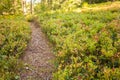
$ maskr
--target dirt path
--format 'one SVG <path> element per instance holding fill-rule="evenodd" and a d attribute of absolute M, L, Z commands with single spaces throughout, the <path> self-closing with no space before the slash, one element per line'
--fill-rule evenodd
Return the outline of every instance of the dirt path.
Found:
<path fill-rule="evenodd" d="M 21 74 L 21 79 L 19 80 L 51 80 L 52 76 L 52 73 L 54 69 L 52 61 L 54 58 L 54 56 L 52 52 L 51 53 L 51 49 L 49 43 L 46 38 L 44 34 L 42 32 L 39 26 L 39 24 L 38 26 L 35 22 L 31 22 L 31 26 L 32 34 L 31 33 L 32 39 L 31 37 L 30 43 L 29 43 L 24 55 L 23 54 L 22 61 L 23 61 L 25 66 L 23 70 L 21 71 L 20 76 Z"/>

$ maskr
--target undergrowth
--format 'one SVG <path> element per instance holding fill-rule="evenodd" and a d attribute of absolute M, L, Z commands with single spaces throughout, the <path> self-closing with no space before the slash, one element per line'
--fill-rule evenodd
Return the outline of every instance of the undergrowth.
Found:
<path fill-rule="evenodd" d="M 51 43 L 53 43 L 55 55 L 57 56 L 56 64 L 57 70 L 53 75 L 54 76 L 53 80 L 119 80 L 120 78 L 120 9 L 118 8 L 113 8 L 108 10 L 107 10 L 83 12 L 81 13 L 70 12 L 64 13 L 57 12 L 52 14 L 48 13 L 43 14 L 39 14 L 39 22 L 41 23 L 43 31 L 45 32 L 49 39 Z"/>
<path fill-rule="evenodd" d="M 18 71 L 20 70 L 21 64 L 18 59 L 19 57 L 24 51 L 26 47 L 27 43 L 30 38 L 30 31 L 28 23 L 26 22 L 22 16 L 0 16 L 0 80 L 18 80 L 20 78 L 19 75 Z"/>

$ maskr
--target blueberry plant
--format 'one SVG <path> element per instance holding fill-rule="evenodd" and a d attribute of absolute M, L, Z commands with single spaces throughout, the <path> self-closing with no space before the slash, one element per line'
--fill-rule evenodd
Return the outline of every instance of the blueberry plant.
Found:
<path fill-rule="evenodd" d="M 119 80 L 120 78 L 120 9 L 116 7 L 108 10 L 95 11 L 91 11 L 79 13 L 73 12 L 65 12 L 67 13 L 59 12 L 49 13 L 39 14 L 39 20 L 43 30 L 46 34 L 53 45 L 54 47 L 54 51 L 57 58 L 56 62 L 55 60 L 55 65 L 57 69 L 55 73 L 52 75 L 54 76 L 53 80 Z"/>
<path fill-rule="evenodd" d="M 19 75 L 18 70 L 19 72 L 21 65 L 19 64 L 21 64 L 18 59 L 19 57 L 24 51 L 27 45 L 27 43 L 30 38 L 30 31 L 28 23 L 24 21 L 24 19 L 20 16 L 0 16 L 0 80 L 17 80 L 19 79 Z"/>

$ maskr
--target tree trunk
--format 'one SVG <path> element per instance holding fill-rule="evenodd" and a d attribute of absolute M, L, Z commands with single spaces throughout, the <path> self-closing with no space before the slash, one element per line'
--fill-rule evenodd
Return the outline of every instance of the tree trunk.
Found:
<path fill-rule="evenodd" d="M 32 15 L 33 12 L 33 7 L 32 0 L 31 0 L 30 5 L 30 11 Z"/>
<path fill-rule="evenodd" d="M 22 5 L 23 13 L 26 14 L 26 0 L 22 0 Z"/>

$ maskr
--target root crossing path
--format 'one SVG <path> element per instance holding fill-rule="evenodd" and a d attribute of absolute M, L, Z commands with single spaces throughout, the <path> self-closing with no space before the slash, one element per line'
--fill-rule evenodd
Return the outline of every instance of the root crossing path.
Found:
<path fill-rule="evenodd" d="M 23 68 L 20 73 L 21 79 L 19 80 L 52 80 L 52 73 L 54 70 L 54 68 L 53 61 L 55 57 L 52 52 L 51 49 L 51 48 L 48 41 L 45 36 L 42 32 L 40 26 L 35 22 L 31 22 L 31 28 L 32 32 L 31 37 L 32 37 L 29 43 L 24 55 L 22 56 L 22 60 L 25 66 L 24 69 Z"/>

